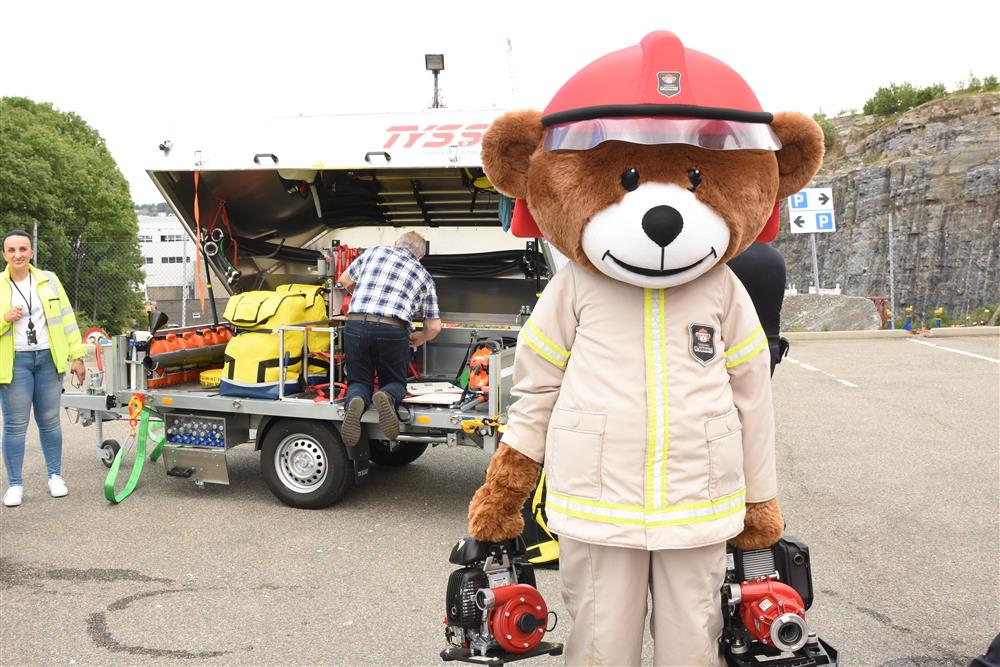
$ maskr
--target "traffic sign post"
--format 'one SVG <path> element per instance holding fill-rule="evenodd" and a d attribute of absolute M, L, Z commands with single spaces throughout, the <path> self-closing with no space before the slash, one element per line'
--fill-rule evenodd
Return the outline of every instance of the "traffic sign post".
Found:
<path fill-rule="evenodd" d="M 789 196 L 788 203 L 790 230 L 792 234 L 810 233 L 810 241 L 812 256 L 814 283 L 819 294 L 819 282 L 818 265 L 815 241 L 815 234 L 832 232 L 836 230 L 832 188 L 808 188 Z"/>

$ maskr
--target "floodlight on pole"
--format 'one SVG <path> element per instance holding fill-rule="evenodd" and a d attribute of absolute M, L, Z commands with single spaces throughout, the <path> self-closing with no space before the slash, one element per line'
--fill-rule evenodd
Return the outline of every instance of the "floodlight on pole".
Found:
<path fill-rule="evenodd" d="M 425 68 L 433 73 L 434 81 L 434 90 L 432 108 L 440 108 L 441 106 L 439 99 L 438 77 L 439 73 L 444 70 L 444 54 L 425 54 Z"/>

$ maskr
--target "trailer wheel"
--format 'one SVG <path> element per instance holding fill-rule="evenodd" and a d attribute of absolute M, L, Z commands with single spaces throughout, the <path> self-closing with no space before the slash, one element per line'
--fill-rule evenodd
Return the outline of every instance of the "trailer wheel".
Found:
<path fill-rule="evenodd" d="M 370 461 L 380 465 L 397 467 L 406 465 L 414 461 L 422 455 L 428 447 L 428 443 L 400 443 L 396 449 L 390 451 L 389 442 L 377 440 L 369 440 Z"/>
<path fill-rule="evenodd" d="M 318 421 L 295 419 L 284 419 L 273 424 L 268 430 L 261 448 L 261 469 L 264 480 L 274 495 L 284 503 L 295 508 L 318 509 L 331 506 L 343 497 L 354 483 L 353 467 L 348 459 L 345 447 L 339 436 L 331 426 Z"/>
<path fill-rule="evenodd" d="M 102 463 L 108 468 L 111 468 L 114 460 L 121 448 L 119 443 L 113 439 L 103 440 L 100 448 L 101 452 L 100 454 Z"/>

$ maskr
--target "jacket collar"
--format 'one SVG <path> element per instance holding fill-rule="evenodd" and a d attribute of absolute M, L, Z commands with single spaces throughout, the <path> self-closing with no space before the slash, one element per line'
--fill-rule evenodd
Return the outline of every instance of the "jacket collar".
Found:
<path fill-rule="evenodd" d="M 47 274 L 41 270 L 29 263 L 29 271 L 35 283 L 40 283 L 48 280 Z M 4 267 L 3 274 L 9 282 L 13 283 L 13 280 L 10 275 L 10 265 L 8 264 Z"/>

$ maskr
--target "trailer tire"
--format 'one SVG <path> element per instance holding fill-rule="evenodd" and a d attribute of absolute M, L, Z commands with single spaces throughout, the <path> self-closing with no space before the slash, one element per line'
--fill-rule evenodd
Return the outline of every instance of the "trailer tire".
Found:
<path fill-rule="evenodd" d="M 119 442 L 113 439 L 103 440 L 101 447 L 101 460 L 105 467 L 111 468 L 115 458 L 121 448 Z"/>
<path fill-rule="evenodd" d="M 304 509 L 320 509 L 336 504 L 350 489 L 354 483 L 353 466 L 348 458 L 345 446 L 333 427 L 323 422 L 301 419 L 283 419 L 273 423 L 268 429 L 261 447 L 261 473 L 271 492 L 287 506 Z"/>
<path fill-rule="evenodd" d="M 379 465 L 398 467 L 406 465 L 414 461 L 422 455 L 428 447 L 428 443 L 402 443 L 394 450 L 390 450 L 389 442 L 377 440 L 370 440 L 369 444 L 371 461 Z"/>

